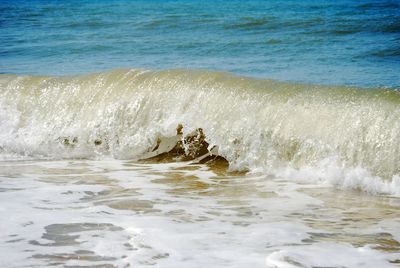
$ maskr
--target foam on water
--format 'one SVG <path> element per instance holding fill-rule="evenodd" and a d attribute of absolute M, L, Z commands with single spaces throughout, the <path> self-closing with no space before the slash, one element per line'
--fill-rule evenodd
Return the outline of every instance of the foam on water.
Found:
<path fill-rule="evenodd" d="M 399 2 L 388 0 L 353 0 L 319 1 L 311 0 L 266 1 L 262 0 L 202 1 L 138 1 L 120 0 L 98 1 L 31 1 L 1 0 L 0 8 L 0 266 L 9 267 L 262 267 L 274 268 L 315 267 L 398 267 L 400 260 L 400 119 Z M 219 70 L 262 78 L 266 77 L 290 82 L 256 79 L 212 71 Z M 204 71 L 190 71 L 186 68 L 200 68 Z"/>
<path fill-rule="evenodd" d="M 329 243 L 316 243 L 318 244 L 304 246 L 293 249 L 283 250 L 270 254 L 266 259 L 267 267 L 274 268 L 285 268 L 308 267 L 350 267 L 354 268 L 371 267 L 371 268 L 378 267 L 398 267 L 396 264 L 387 264 L 387 258 L 391 258 L 389 254 L 383 254 L 374 250 L 367 246 L 366 247 L 354 248 L 353 246 L 345 244 L 341 245 Z"/>
<path fill-rule="evenodd" d="M 201 128 L 209 149 L 227 160 L 231 170 L 249 170 L 255 173 L 279 174 L 283 170 L 299 171 L 300 176 L 314 180 L 318 179 L 342 187 L 349 187 L 377 193 L 399 194 L 398 176 L 400 168 L 400 96 L 397 90 L 365 89 L 282 83 L 277 81 L 251 79 L 218 72 L 173 70 L 163 71 L 134 70 L 119 70 L 89 75 L 65 77 L 40 77 L 0 75 L 0 147 L 2 158 L 17 157 L 58 159 L 63 158 L 97 158 L 138 159 L 169 150 L 180 140 Z M 182 136 L 177 136 L 177 128 L 183 125 Z M 182 141 L 186 154 L 189 149 L 186 141 Z"/>
<path fill-rule="evenodd" d="M 0 188 L 1 214 L 8 215 L 12 210 L 12 216 L 4 218 L 0 223 L 0 257 L 5 267 L 40 267 L 51 265 L 55 267 L 79 266 L 130 267 L 158 266 L 163 267 L 241 267 L 251 265 L 255 267 L 394 267 L 391 263 L 399 260 L 399 234 L 397 213 L 399 206 L 398 199 L 351 193 L 329 192 L 317 184 L 300 184 L 292 182 L 290 178 L 273 179 L 263 175 L 243 177 L 229 176 L 219 176 L 203 165 L 190 165 L 186 163 L 158 164 L 139 164 L 128 161 L 105 160 L 101 161 L 57 161 L 1 162 Z"/>

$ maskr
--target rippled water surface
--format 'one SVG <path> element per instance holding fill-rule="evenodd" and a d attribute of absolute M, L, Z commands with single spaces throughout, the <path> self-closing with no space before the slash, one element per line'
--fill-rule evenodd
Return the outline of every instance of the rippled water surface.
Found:
<path fill-rule="evenodd" d="M 362 86 L 381 86 L 400 87 L 400 5 L 398 1 L 354 1 L 350 0 L 330 1 L 155 1 L 66 1 L 62 2 L 44 1 L 7 1 L 0 2 L 0 73 L 50 74 L 83 73 L 122 67 L 167 68 L 201 68 L 226 71 L 253 76 L 283 80 L 331 84 L 348 84 Z"/>
<path fill-rule="evenodd" d="M 184 0 L 38 1 L 2 0 L 0 4 L 0 267 L 175 267 L 362 268 L 400 267 L 400 4 L 399 0 L 277 1 L 200 1 Z"/>

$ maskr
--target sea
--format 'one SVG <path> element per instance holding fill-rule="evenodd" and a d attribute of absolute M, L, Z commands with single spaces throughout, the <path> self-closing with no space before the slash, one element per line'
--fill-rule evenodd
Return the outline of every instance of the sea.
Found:
<path fill-rule="evenodd" d="M 227 1 L 217 0 L 116 0 L 100 1 L 2 0 L 0 4 L 0 267 L 170 267 L 363 268 L 400 267 L 400 2 L 396 0 L 268 0 Z"/>

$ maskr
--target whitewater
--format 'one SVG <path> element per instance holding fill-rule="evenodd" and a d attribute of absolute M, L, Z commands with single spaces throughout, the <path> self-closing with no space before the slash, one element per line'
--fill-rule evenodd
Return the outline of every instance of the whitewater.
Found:
<path fill-rule="evenodd" d="M 137 69 L 126 69 L 86 75 L 55 77 L 0 75 L 1 108 L 0 153 L 3 160 L 22 159 L 103 159 L 109 157 L 116 159 L 142 159 L 168 152 L 181 140 L 186 148 L 184 154 L 188 155 L 189 145 L 183 138 L 201 128 L 210 154 L 221 156 L 228 162 L 230 171 L 246 171 L 251 173 L 276 174 L 297 177 L 306 177 L 311 181 L 318 181 L 342 187 L 354 188 L 373 193 L 400 194 L 400 92 L 392 89 L 363 89 L 352 87 L 319 86 L 310 84 L 298 84 L 248 78 L 221 72 L 178 70 L 152 71 Z M 182 135 L 177 135 L 177 126 L 182 127 Z"/>
<path fill-rule="evenodd" d="M 0 75 L 0 213 L 4 218 L 0 224 L 0 263 L 6 267 L 235 267 L 247 266 L 276 268 L 311 267 L 397 267 L 400 261 L 399 197 L 400 193 L 400 92 L 392 88 L 363 88 L 291 83 L 245 77 L 223 72 L 175 69 L 169 70 L 117 69 L 110 71 L 84 75 L 54 76 Z"/>
<path fill-rule="evenodd" d="M 0 267 L 25 268 L 37 267 L 96 268 L 156 267 L 165 268 L 229 267 L 280 268 L 400 268 L 400 2 L 391 0 L 269 1 L 107 0 L 35 1 L 1 0 L 0 5 Z"/>

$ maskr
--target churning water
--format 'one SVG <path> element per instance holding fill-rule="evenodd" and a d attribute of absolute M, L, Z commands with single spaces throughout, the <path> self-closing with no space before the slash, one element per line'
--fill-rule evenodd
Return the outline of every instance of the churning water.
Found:
<path fill-rule="evenodd" d="M 6 267 L 271 267 L 399 267 L 400 259 L 400 33 L 400 4 L 396 1 L 306 1 L 96 1 L 71 1 L 64 3 L 45 1 L 1 1 L 0 9 L 0 265 Z"/>

